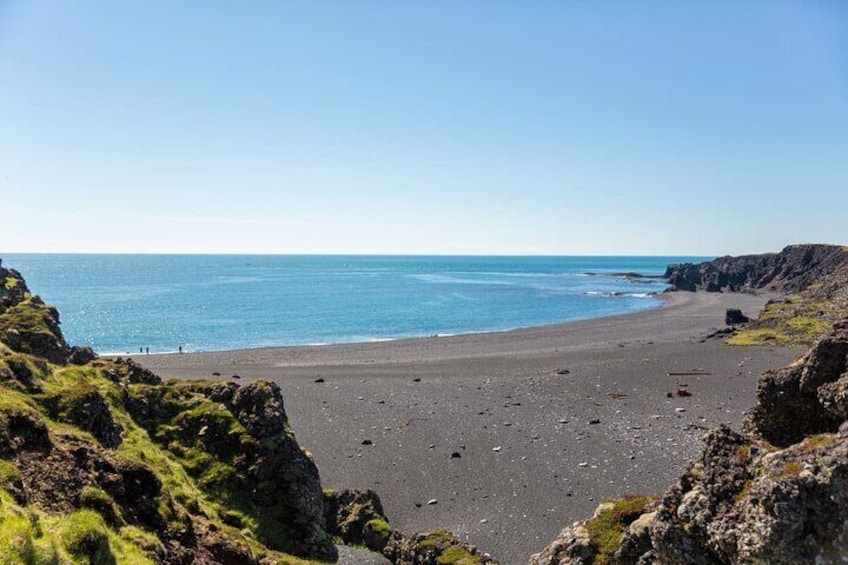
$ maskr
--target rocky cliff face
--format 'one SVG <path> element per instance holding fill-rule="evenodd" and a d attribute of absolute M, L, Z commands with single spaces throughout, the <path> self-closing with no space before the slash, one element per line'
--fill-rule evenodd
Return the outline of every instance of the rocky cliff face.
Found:
<path fill-rule="evenodd" d="M 842 246 L 809 244 L 788 246 L 779 253 L 732 257 L 728 256 L 697 264 L 688 263 L 668 266 L 665 275 L 672 289 L 688 291 L 705 290 L 710 292 L 756 290 L 762 289 L 785 292 L 797 292 L 805 289 L 833 273 L 848 268 L 848 250 Z"/>
<path fill-rule="evenodd" d="M 39 297 L 31 294 L 23 277 L 15 270 L 3 268 L 0 259 L 0 341 L 15 351 L 31 354 L 55 364 L 63 365 L 69 363 L 81 364 L 94 359 L 94 354 L 90 348 L 71 347 L 66 342 L 59 326 L 59 313 L 54 307 L 46 305 Z"/>
<path fill-rule="evenodd" d="M 790 367 L 762 376 L 758 391 L 758 402 L 744 435 L 723 427 L 706 434 L 703 455 L 691 464 L 677 484 L 658 500 L 631 496 L 601 505 L 593 518 L 567 527 L 553 543 L 530 559 L 532 565 L 599 564 L 682 564 L 763 563 L 775 564 L 840 563 L 848 556 L 848 397 L 848 320 L 838 325 L 803 358 Z"/>

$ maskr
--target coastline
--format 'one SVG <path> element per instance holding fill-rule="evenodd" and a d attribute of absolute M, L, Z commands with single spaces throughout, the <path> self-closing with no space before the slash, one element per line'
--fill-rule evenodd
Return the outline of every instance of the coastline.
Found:
<path fill-rule="evenodd" d="M 374 488 L 380 494 L 393 525 L 406 532 L 448 527 L 507 564 L 522 564 L 568 524 L 590 513 L 601 499 L 627 492 L 659 494 L 673 482 L 685 463 L 699 451 L 704 430 L 724 422 L 737 425 L 754 402 L 757 377 L 763 370 L 780 367 L 795 357 L 799 350 L 773 347 L 735 348 L 704 336 L 713 328 L 724 327 L 725 308 L 740 308 L 749 316 L 757 313 L 770 295 L 666 292 L 662 308 L 615 316 L 504 331 L 367 343 L 249 349 L 220 352 L 135 356 L 135 360 L 166 378 L 240 378 L 242 383 L 261 378 L 276 381 L 282 388 L 291 425 L 301 445 L 313 453 L 326 488 Z M 682 388 L 693 394 L 685 399 L 666 395 Z M 698 375 L 670 375 L 696 371 Z"/>

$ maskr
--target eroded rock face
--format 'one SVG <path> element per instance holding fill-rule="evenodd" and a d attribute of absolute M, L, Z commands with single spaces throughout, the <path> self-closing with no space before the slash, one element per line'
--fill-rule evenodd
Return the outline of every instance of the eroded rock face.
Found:
<path fill-rule="evenodd" d="M 848 554 L 843 528 L 848 515 L 848 425 L 844 425 L 838 433 L 816 436 L 782 450 L 722 427 L 707 434 L 705 452 L 666 494 L 656 511 L 647 512 L 623 530 L 617 548 L 606 557 L 605 563 L 625 565 L 656 563 L 672 565 L 756 563 L 791 564 L 838 561 L 836 557 Z M 582 522 L 565 529 L 555 541 L 529 561 L 531 565 L 570 565 L 595 563 L 602 540 L 590 535 L 589 522 Z"/>
<path fill-rule="evenodd" d="M 69 362 L 80 365 L 96 358 L 94 352 L 89 347 L 71 347 L 66 342 L 60 328 L 59 314 L 55 307 L 47 305 L 39 296 L 33 296 L 19 272 L 0 267 L 0 341 L 15 351 L 32 355 L 56 364 L 65 364 Z"/>
<path fill-rule="evenodd" d="M 448 564 L 497 565 L 496 561 L 487 554 L 481 552 L 476 548 L 460 540 L 453 534 L 444 530 L 434 530 L 428 533 L 405 536 L 397 532 L 392 533 L 383 551 L 384 556 L 396 565 L 443 565 Z"/>
<path fill-rule="evenodd" d="M 347 544 L 365 544 L 369 547 L 380 544 L 372 540 L 366 540 L 366 525 L 373 520 L 377 520 L 388 523 L 378 494 L 371 489 L 362 491 L 358 490 L 324 491 L 325 500 L 324 511 L 327 530 L 330 535 L 337 536 Z M 371 548 L 381 550 L 382 546 Z"/>
<path fill-rule="evenodd" d="M 747 428 L 775 445 L 786 446 L 799 441 L 809 435 L 827 432 L 835 432 L 848 414 L 846 391 L 848 383 L 848 322 L 844 320 L 836 325 L 830 334 L 818 341 L 809 353 L 796 363 L 788 367 L 764 374 L 760 379 L 757 395 L 758 401 Z"/>
<path fill-rule="evenodd" d="M 732 257 L 728 256 L 697 264 L 687 263 L 669 266 L 665 274 L 673 290 L 693 291 L 702 290 L 712 292 L 766 289 L 775 291 L 796 292 L 804 289 L 832 273 L 848 266 L 848 253 L 842 246 L 808 244 L 788 246 L 779 253 Z"/>
<path fill-rule="evenodd" d="M 130 390 L 126 407 L 161 445 L 178 456 L 190 459 L 199 451 L 213 456 L 189 464 L 190 473 L 223 502 L 236 503 L 250 514 L 260 517 L 263 539 L 271 548 L 323 560 L 334 560 L 337 554 L 331 538 L 325 531 L 324 502 L 318 471 L 310 456 L 300 448 L 289 429 L 281 392 L 276 384 L 259 381 L 243 386 L 230 382 L 186 382 L 163 385 L 138 385 Z"/>

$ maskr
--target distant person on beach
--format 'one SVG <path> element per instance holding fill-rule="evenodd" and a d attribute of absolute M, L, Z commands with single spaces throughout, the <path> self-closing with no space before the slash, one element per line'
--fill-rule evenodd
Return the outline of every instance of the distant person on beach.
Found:
<path fill-rule="evenodd" d="M 182 346 L 179 346 L 178 350 L 181 355 L 183 353 L 183 349 Z"/>
<path fill-rule="evenodd" d="M 145 349 L 145 353 L 148 354 L 149 354 L 149 347 L 146 347 Z"/>

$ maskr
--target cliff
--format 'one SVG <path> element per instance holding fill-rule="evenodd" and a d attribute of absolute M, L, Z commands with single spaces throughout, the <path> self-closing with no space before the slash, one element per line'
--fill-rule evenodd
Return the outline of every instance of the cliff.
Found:
<path fill-rule="evenodd" d="M 699 264 L 669 265 L 665 274 L 670 284 L 670 290 L 689 291 L 728 292 L 739 291 L 754 292 L 765 291 L 783 295 L 770 301 L 761 314 L 729 339 L 731 345 L 762 345 L 769 344 L 811 346 L 848 311 L 848 248 L 840 246 L 807 244 L 789 246 L 778 253 L 719 258 Z"/>
<path fill-rule="evenodd" d="M 786 246 L 781 252 L 734 257 L 728 256 L 697 264 L 687 263 L 669 265 L 664 275 L 673 290 L 693 291 L 702 290 L 710 292 L 764 290 L 779 292 L 798 292 L 820 282 L 834 273 L 848 269 L 848 248 L 833 245 L 811 244 Z"/>
<path fill-rule="evenodd" d="M 0 265 L 0 439 L 0 563 L 61 564 L 271 565 L 328 562 L 338 559 L 338 543 L 362 544 L 385 555 L 393 564 L 495 563 L 490 558 L 443 530 L 408 537 L 391 529 L 375 493 L 322 491 L 318 470 L 309 454 L 299 446 L 289 425 L 280 388 L 262 380 L 245 385 L 220 381 L 164 381 L 128 359 L 100 359 L 89 349 L 69 346 L 60 329 L 58 312 L 30 292 L 21 274 Z"/>

